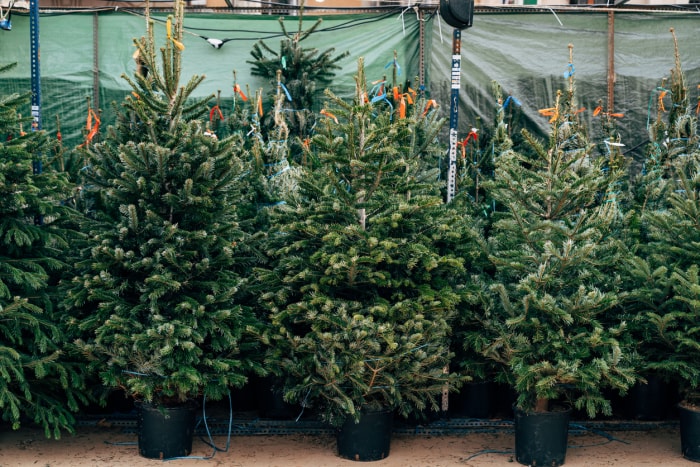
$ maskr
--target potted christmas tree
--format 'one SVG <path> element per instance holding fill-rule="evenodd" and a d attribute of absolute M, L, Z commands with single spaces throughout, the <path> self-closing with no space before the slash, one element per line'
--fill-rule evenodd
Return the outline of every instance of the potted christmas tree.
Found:
<path fill-rule="evenodd" d="M 299 179 L 297 191 L 275 210 L 266 249 L 272 260 L 270 268 L 257 270 L 262 303 L 269 312 L 269 325 L 261 337 L 268 345 L 267 364 L 284 378 L 285 400 L 313 408 L 327 423 L 340 428 L 338 440 L 339 455 L 356 460 L 375 460 L 388 456 L 393 411 L 404 415 L 429 408 L 436 411 L 444 388 L 457 384 L 457 376 L 444 371 L 450 360 L 449 341 L 450 326 L 459 298 L 457 287 L 463 281 L 464 261 L 447 250 L 463 245 L 469 222 L 458 210 L 450 210 L 442 200 L 435 156 L 440 150 L 435 140 L 441 121 L 433 114 L 424 116 L 420 105 L 404 118 L 386 108 L 373 105 L 367 93 L 363 66 L 360 58 L 354 100 L 348 103 L 328 92 L 329 105 L 311 143 L 309 157 L 315 161 Z M 362 432 L 364 423 L 375 424 L 380 433 Z M 352 438 L 351 432 L 362 434 L 360 440 Z"/>
<path fill-rule="evenodd" d="M 671 28 L 674 42 L 675 64 L 669 79 L 664 79 L 654 91 L 655 117 L 651 119 L 648 128 L 649 139 L 642 168 L 632 179 L 629 211 L 626 217 L 626 239 L 631 251 L 625 274 L 627 294 L 622 309 L 628 318 L 631 342 L 635 344 L 639 359 L 638 370 L 643 379 L 631 391 L 628 404 L 634 411 L 630 414 L 637 418 L 662 418 L 672 410 L 678 402 L 675 387 L 678 382 L 678 370 L 667 363 L 677 351 L 659 334 L 663 334 L 663 316 L 669 311 L 669 299 L 673 294 L 671 277 L 675 264 L 684 267 L 693 263 L 683 252 L 669 258 L 659 246 L 659 228 L 655 227 L 673 207 L 670 202 L 672 196 L 677 210 L 679 201 L 673 191 L 685 189 L 680 185 L 683 174 L 690 167 L 686 165 L 698 148 L 697 119 L 694 106 L 690 105 L 685 76 L 681 64 L 677 40 Z M 668 231 L 660 236 L 674 234 Z"/>
<path fill-rule="evenodd" d="M 679 405 L 681 428 L 681 449 L 685 458 L 700 462 L 700 412 L 698 408 L 700 379 L 700 337 L 697 325 L 700 282 L 698 267 L 700 260 L 700 234 L 697 227 L 700 222 L 700 157 L 697 115 L 694 106 L 690 105 L 685 79 L 681 67 L 677 41 L 674 33 L 675 55 L 675 66 L 669 81 L 672 106 L 666 120 L 661 114 L 651 128 L 663 134 L 664 144 L 651 143 L 646 166 L 651 169 L 638 180 L 643 184 L 637 191 L 654 195 L 644 198 L 644 210 L 640 205 L 642 233 L 635 255 L 629 263 L 628 275 L 632 289 L 628 302 L 629 313 L 635 315 L 632 324 L 637 340 L 645 374 L 652 374 L 679 385 L 681 401 Z"/>
<path fill-rule="evenodd" d="M 241 386 L 252 363 L 242 351 L 243 333 L 252 315 L 235 300 L 247 259 L 245 237 L 235 220 L 243 198 L 240 192 L 244 164 L 236 150 L 238 141 L 233 137 L 219 140 L 206 132 L 203 122 L 197 119 L 208 111 L 206 100 L 191 100 L 191 94 L 203 77 L 195 75 L 185 86 L 180 86 L 184 2 L 176 1 L 173 15 L 167 18 L 167 42 L 161 50 L 162 68 L 157 63 L 152 21 L 147 17 L 148 36 L 135 41 L 142 67 L 129 82 L 134 90 L 119 110 L 117 122 L 100 143 L 87 147 L 84 189 L 90 208 L 85 220 L 86 243 L 73 281 L 65 284 L 65 304 L 79 338 L 77 342 L 106 387 L 118 388 L 139 401 L 139 453 L 145 457 L 166 458 L 187 455 L 191 450 L 196 401 L 200 397 L 215 400 L 226 396 L 231 386 Z"/>
<path fill-rule="evenodd" d="M 542 112 L 550 117 L 551 130 L 548 142 L 544 145 L 526 130 L 523 135 L 530 150 L 525 154 L 509 149 L 496 156 L 494 179 L 485 183 L 485 188 L 497 205 L 488 241 L 488 253 L 492 264 L 484 274 L 484 296 L 481 312 L 473 318 L 482 326 L 472 329 L 471 346 L 502 366 L 501 378 L 509 382 L 517 396 L 515 404 L 516 460 L 525 465 L 562 465 L 565 459 L 568 422 L 571 405 L 593 417 L 597 412 L 610 413 L 611 408 L 603 390 L 608 386 L 624 392 L 635 380 L 634 371 L 620 342 L 625 323 L 609 324 L 606 313 L 617 303 L 618 285 L 615 268 L 619 261 L 619 247 L 612 235 L 620 216 L 613 187 L 620 174 L 603 168 L 605 161 L 591 157 L 591 146 L 577 120 L 573 80 L 572 55 L 568 92 L 558 94 L 554 106 Z"/>
<path fill-rule="evenodd" d="M 62 430 L 73 432 L 75 420 L 73 415 L 86 400 L 82 367 L 64 349 L 67 338 L 55 308 L 57 297 L 55 285 L 61 273 L 68 269 L 64 253 L 69 248 L 74 235 L 67 226 L 67 220 L 76 217 L 66 202 L 72 194 L 66 175 L 56 171 L 47 164 L 46 154 L 51 147 L 44 131 L 25 132 L 33 122 L 32 118 L 22 118 L 17 111 L 23 106 L 28 106 L 28 94 L 0 96 L 0 358 L 3 376 L 0 380 L 0 416 L 16 430 L 22 421 L 31 421 L 43 428 L 47 437 L 60 438 Z M 9 69 L 13 64 L 0 67 L 0 72 Z"/>
<path fill-rule="evenodd" d="M 480 256 L 467 257 L 469 267 L 476 279 L 466 287 L 460 313 L 453 327 L 455 355 L 454 364 L 460 368 L 463 373 L 471 377 L 471 381 L 463 385 L 458 394 L 454 394 L 450 403 L 450 414 L 471 418 L 488 418 L 493 413 L 510 413 L 512 401 L 510 390 L 499 378 L 500 366 L 492 360 L 485 358 L 481 352 L 484 342 L 475 331 L 481 327 L 479 320 L 484 313 L 483 309 L 489 309 L 492 305 L 487 303 L 489 295 L 479 273 L 489 269 L 486 249 L 482 248 Z M 495 200 L 487 198 L 483 191 L 483 182 L 493 178 L 494 163 L 497 155 L 513 148 L 513 142 L 509 135 L 513 128 L 507 121 L 513 122 L 512 113 L 517 101 L 510 96 L 505 100 L 499 83 L 493 82 L 492 88 L 496 104 L 496 112 L 492 133 L 484 139 L 484 132 L 475 133 L 475 129 L 467 136 L 462 144 L 463 154 L 464 174 L 461 178 L 459 189 L 462 198 L 466 195 L 472 208 L 478 213 L 478 217 L 484 224 L 484 229 L 489 231 L 495 208 Z"/>

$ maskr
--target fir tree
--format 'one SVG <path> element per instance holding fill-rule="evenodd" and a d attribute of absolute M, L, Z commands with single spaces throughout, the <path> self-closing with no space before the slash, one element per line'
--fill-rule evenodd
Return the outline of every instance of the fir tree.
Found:
<path fill-rule="evenodd" d="M 127 79 L 134 91 L 123 103 L 117 121 L 101 143 L 88 147 L 88 169 L 84 171 L 86 181 L 100 197 L 97 209 L 87 218 L 84 230 L 89 233 L 75 279 L 66 284 L 65 303 L 79 338 L 78 343 L 107 387 L 124 389 L 128 395 L 154 403 L 180 402 L 202 395 L 214 399 L 223 397 L 231 386 L 241 386 L 252 363 L 247 356 L 243 333 L 252 318 L 248 310 L 237 303 L 236 297 L 249 256 L 245 236 L 236 222 L 242 200 L 240 189 L 245 168 L 237 149 L 240 140 L 234 136 L 220 140 L 206 133 L 204 122 L 195 118 L 207 111 L 206 100 L 191 100 L 191 94 L 204 77 L 195 75 L 182 87 L 180 79 L 184 2 L 176 2 L 174 15 L 167 19 L 167 42 L 160 50 L 162 66 L 157 63 L 152 21 L 147 18 L 148 35 L 135 42 L 147 73 L 137 72 L 133 79 Z"/>
<path fill-rule="evenodd" d="M 486 189 L 502 208 L 495 215 L 488 243 L 492 272 L 486 276 L 482 314 L 475 317 L 483 327 L 473 329 L 469 345 L 503 366 L 501 376 L 513 386 L 518 396 L 516 404 L 522 411 L 548 410 L 550 401 L 571 400 L 577 409 L 584 409 L 591 417 L 598 412 L 611 413 L 611 407 L 602 390 L 607 386 L 623 391 L 635 381 L 633 369 L 620 343 L 625 323 L 607 324 L 605 314 L 616 304 L 619 285 L 615 267 L 619 260 L 619 247 L 610 235 L 619 219 L 618 205 L 610 191 L 620 174 L 603 170 L 603 161 L 591 157 L 592 148 L 578 120 L 572 72 L 566 93 L 559 92 L 554 106 L 549 110 L 551 129 L 549 139 L 545 145 L 523 129 L 523 135 L 531 150 L 527 155 L 509 149 L 497 156 L 494 180 L 486 183 Z"/>
<path fill-rule="evenodd" d="M 476 238 L 474 243 L 482 248 L 481 254 L 468 256 L 468 266 L 473 279 L 463 289 L 463 303 L 453 329 L 455 354 L 455 365 L 477 382 L 498 380 L 498 364 L 484 357 L 481 352 L 487 335 L 477 336 L 478 330 L 482 328 L 481 317 L 492 312 L 493 304 L 490 300 L 483 278 L 491 269 L 485 254 L 486 249 L 483 238 Z M 465 209 L 474 211 L 474 216 L 482 222 L 484 231 L 489 234 L 496 206 L 494 200 L 482 186 L 493 179 L 496 156 L 513 149 L 513 142 L 510 136 L 510 125 L 506 123 L 508 108 L 517 105 L 510 99 L 504 100 L 502 90 L 498 83 L 492 82 L 492 88 L 496 104 L 496 112 L 493 129 L 489 141 L 484 144 L 483 149 L 479 149 L 478 141 L 474 141 L 474 150 L 478 155 L 472 164 L 467 161 L 466 177 L 470 178 L 471 184 L 463 182 L 461 190 L 453 202 L 465 204 Z"/>
<path fill-rule="evenodd" d="M 0 366 L 0 412 L 3 420 L 8 421 L 14 429 L 19 428 L 21 421 L 32 421 L 43 428 L 47 437 L 60 438 L 61 430 L 73 431 L 75 420 L 72 413 L 78 410 L 80 402 L 85 402 L 82 374 L 63 349 L 67 336 L 60 324 L 54 306 L 57 299 L 55 284 L 60 274 L 67 269 L 63 252 L 71 247 L 72 233 L 60 225 L 65 219 L 73 216 L 63 202 L 71 193 L 66 177 L 47 166 L 39 170 L 50 144 L 45 133 L 40 131 L 24 132 L 22 126 L 29 126 L 32 119 L 22 119 L 16 111 L 29 102 L 28 94 L 0 97 Z M 10 66 L 0 67 L 0 72 L 7 70 Z"/>
<path fill-rule="evenodd" d="M 428 408 L 435 410 L 445 384 L 455 385 L 456 375 L 442 372 L 450 358 L 449 331 L 459 297 L 457 286 L 464 281 L 464 261 L 448 249 L 466 247 L 467 215 L 447 208 L 442 200 L 436 165 L 428 170 L 421 157 L 431 153 L 441 122 L 435 114 L 395 119 L 392 113 L 374 106 L 367 98 L 363 67 L 360 59 L 354 101 L 346 102 L 329 92 L 329 106 L 310 147 L 318 162 L 307 167 L 298 181 L 298 190 L 276 209 L 266 249 L 273 261 L 271 268 L 258 270 L 262 304 L 269 310 L 270 324 L 262 338 L 269 345 L 267 363 L 285 378 L 285 399 L 316 407 L 327 422 L 341 425 L 348 417 L 359 418 L 361 409 L 396 409 L 403 414 Z"/>
<path fill-rule="evenodd" d="M 598 151 L 598 156 L 607 158 L 607 165 L 611 170 L 616 171 L 627 169 L 627 162 L 624 157 L 622 149 L 625 145 L 621 143 L 621 136 L 618 130 L 616 118 L 620 118 L 624 115 L 619 113 L 603 112 L 603 101 L 599 99 L 598 106 L 593 110 L 593 115 L 599 118 L 602 139 L 597 143 Z"/>
<path fill-rule="evenodd" d="M 679 58 L 678 45 L 674 35 L 675 54 L 676 58 L 670 81 L 674 99 L 674 110 L 670 113 L 667 127 L 661 119 L 656 124 L 665 128 L 666 145 L 660 154 L 664 163 L 637 180 L 640 185 L 638 192 L 648 195 L 636 200 L 643 233 L 631 247 L 634 254 L 628 263 L 626 288 L 630 291 L 624 308 L 630 319 L 632 335 L 640 357 L 640 371 L 644 376 L 655 375 L 667 380 L 681 381 L 686 391 L 696 390 L 700 382 L 700 367 L 698 367 L 697 302 L 698 273 L 697 266 L 700 262 L 700 202 L 698 198 L 700 191 L 700 157 L 697 115 L 687 96 L 684 75 Z"/>
<path fill-rule="evenodd" d="M 261 40 L 254 44 L 251 53 L 253 60 L 248 61 L 252 66 L 252 74 L 269 80 L 271 87 L 269 91 L 274 106 L 278 105 L 277 97 L 282 90 L 284 94 L 283 108 L 288 125 L 293 159 L 298 163 L 305 143 L 312 135 L 316 122 L 324 89 L 331 84 L 336 70 L 340 68 L 338 62 L 349 55 L 347 51 L 334 56 L 335 48 L 329 48 L 321 52 L 317 49 L 304 47 L 303 41 L 312 35 L 322 23 L 322 19 L 317 19 L 309 29 L 304 29 L 303 21 L 303 4 L 299 14 L 297 31 L 293 32 L 288 31 L 283 18 L 278 19 L 284 38 L 280 41 L 278 52 Z M 264 135 L 278 124 L 271 117 L 262 122 Z"/>
<path fill-rule="evenodd" d="M 467 152 L 464 148 L 471 142 L 473 147 L 471 157 L 466 157 L 467 176 L 472 180 L 470 192 L 473 200 L 481 214 L 486 218 L 495 207 L 492 199 L 487 198 L 483 188 L 483 183 L 493 178 L 496 155 L 509 150 L 514 146 L 511 137 L 514 109 L 520 105 L 518 101 L 511 96 L 504 98 L 502 88 L 497 82 L 492 82 L 492 88 L 496 104 L 496 113 L 492 132 L 488 135 L 476 128 L 472 129 L 469 135 L 463 140 L 462 145 L 465 157 Z"/>
<path fill-rule="evenodd" d="M 667 197 L 663 190 L 668 187 L 666 180 L 673 175 L 672 165 L 676 157 L 692 152 L 697 136 L 695 113 L 689 111 L 689 103 L 687 86 L 681 64 L 678 44 L 673 27 L 671 29 L 674 45 L 674 64 L 670 78 L 664 78 L 650 96 L 649 111 L 656 109 L 655 119 L 647 122 L 649 141 L 645 153 L 645 158 L 641 173 L 636 176 L 633 187 L 634 201 L 637 211 L 641 213 L 648 209 L 653 210 L 659 208 Z"/>
<path fill-rule="evenodd" d="M 681 387 L 684 397 L 696 396 L 700 383 L 700 335 L 697 327 L 700 280 L 698 265 L 700 261 L 700 235 L 697 230 L 700 220 L 700 151 L 696 150 L 673 163 L 675 178 L 668 181 L 675 189 L 667 191 L 669 208 L 647 212 L 644 218 L 649 227 L 648 242 L 629 263 L 630 291 L 628 306 L 634 335 L 641 361 L 640 370 L 645 376 L 654 375 L 681 383 Z"/>

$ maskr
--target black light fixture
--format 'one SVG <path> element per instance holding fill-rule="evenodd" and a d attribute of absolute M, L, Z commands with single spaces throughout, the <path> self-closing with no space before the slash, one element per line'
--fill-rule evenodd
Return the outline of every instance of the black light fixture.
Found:
<path fill-rule="evenodd" d="M 474 0 L 440 0 L 440 5 L 439 10 L 440 14 L 447 24 L 458 29 L 464 29 L 472 26 L 473 22 Z"/>

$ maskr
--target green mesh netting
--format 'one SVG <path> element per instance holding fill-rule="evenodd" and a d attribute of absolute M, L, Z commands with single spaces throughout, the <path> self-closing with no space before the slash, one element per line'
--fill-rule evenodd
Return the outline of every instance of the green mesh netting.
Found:
<path fill-rule="evenodd" d="M 576 92 L 582 106 L 588 110 L 581 114 L 593 132 L 598 125 L 591 113 L 601 98 L 607 106 L 608 13 L 496 13 L 475 13 L 474 26 L 462 32 L 462 60 L 460 133 L 467 134 L 471 126 L 490 125 L 496 111 L 490 83 L 494 80 L 521 102 L 522 124 L 545 133 L 548 121 L 537 110 L 552 106 L 557 89 L 565 89 L 569 43 L 574 45 Z M 700 24 L 695 13 L 648 12 L 644 13 L 615 13 L 615 111 L 626 114 L 618 123 L 626 148 L 644 147 L 650 98 L 673 66 L 673 43 L 669 28 L 676 28 L 683 66 L 690 88 L 691 102 L 697 97 L 700 80 Z M 40 20 L 43 129 L 54 133 L 58 117 L 66 146 L 80 144 L 87 113 L 87 98 L 94 99 L 94 13 L 42 14 Z M 253 91 L 271 86 L 250 75 L 251 45 L 260 38 L 277 51 L 280 31 L 277 16 L 186 13 L 183 80 L 196 73 L 207 76 L 198 93 L 203 96 L 220 91 L 224 113 L 233 103 L 233 70 L 237 72 L 238 84 Z M 304 43 L 322 50 L 333 47 L 339 52 L 350 51 L 332 87 L 339 94 L 351 96 L 357 57 L 364 56 L 368 80 L 377 80 L 392 72 L 386 67 L 397 50 L 402 73 L 400 80 L 413 79 L 419 72 L 419 21 L 412 10 L 402 13 L 325 16 L 322 27 Z M 105 126 L 112 120 L 111 102 L 119 102 L 130 89 L 120 75 L 134 73 L 132 38 L 143 36 L 146 22 L 141 15 L 120 10 L 97 13 L 98 100 Z M 453 30 L 436 16 L 425 15 L 426 88 L 447 115 Z M 30 89 L 30 68 L 29 17 L 14 13 L 12 32 L 0 31 L 0 62 L 18 62 L 18 66 L 0 77 L 1 93 L 24 92 Z M 164 14 L 155 14 L 157 38 L 164 40 Z M 202 38 L 233 39 L 216 50 Z M 285 23 L 289 31 L 296 31 L 298 17 L 286 17 Z M 306 16 L 303 25 L 312 25 L 316 17 Z"/>

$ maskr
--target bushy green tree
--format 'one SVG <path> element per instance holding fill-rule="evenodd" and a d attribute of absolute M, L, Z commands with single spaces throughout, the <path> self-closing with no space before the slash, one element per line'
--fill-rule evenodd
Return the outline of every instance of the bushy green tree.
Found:
<path fill-rule="evenodd" d="M 30 93 L 0 96 L 0 414 L 16 430 L 22 422 L 32 421 L 43 428 L 47 437 L 59 438 L 62 430 L 73 431 L 75 420 L 73 415 L 86 400 L 84 396 L 83 375 L 64 349 L 66 337 L 54 305 L 57 300 L 55 285 L 60 274 L 67 269 L 64 252 L 71 247 L 72 232 L 61 225 L 74 214 L 64 203 L 72 194 L 65 175 L 42 165 L 49 142 L 43 131 L 22 132 L 22 126 L 29 127 L 32 119 L 19 117 L 18 109 L 27 105 Z M 0 72 L 8 69 L 11 65 L 0 67 Z"/>
<path fill-rule="evenodd" d="M 175 13 L 168 20 L 169 37 L 160 51 L 162 66 L 158 64 L 152 22 L 147 18 L 148 34 L 135 42 L 145 68 L 127 80 L 134 91 L 122 104 L 117 121 L 101 142 L 88 148 L 88 168 L 84 170 L 85 182 L 99 199 L 83 226 L 88 238 L 74 278 L 66 284 L 64 303 L 80 340 L 76 341 L 107 388 L 122 388 L 128 395 L 153 403 L 181 402 L 202 395 L 215 400 L 225 395 L 230 386 L 242 386 L 253 363 L 245 349 L 244 331 L 253 315 L 236 301 L 249 256 L 245 235 L 237 225 L 237 212 L 245 202 L 240 192 L 246 170 L 236 136 L 219 140 L 206 133 L 204 123 L 196 118 L 207 111 L 207 99 L 193 101 L 191 94 L 204 77 L 195 75 L 184 85 L 180 85 L 183 11 L 182 2 L 176 2 Z"/>
<path fill-rule="evenodd" d="M 652 374 L 667 380 L 679 382 L 684 396 L 696 396 L 700 383 L 700 338 L 698 324 L 700 297 L 700 283 L 698 269 L 700 258 L 700 235 L 697 227 L 700 220 L 700 151 L 696 150 L 673 162 L 674 177 L 668 181 L 674 189 L 666 191 L 668 208 L 647 212 L 644 217 L 649 229 L 648 242 L 629 262 L 630 294 L 628 306 L 632 321 L 632 329 L 639 346 L 641 369 L 645 375 Z"/>
<path fill-rule="evenodd" d="M 545 144 L 523 129 L 523 135 L 531 150 L 526 154 L 509 149 L 497 155 L 494 179 L 486 184 L 487 191 L 501 208 L 495 214 L 488 241 L 488 252 L 491 264 L 482 289 L 483 308 L 475 317 L 482 326 L 473 328 L 469 345 L 503 366 L 501 375 L 517 392 L 517 408 L 525 411 L 548 410 L 550 402 L 566 400 L 593 416 L 598 412 L 611 413 L 610 404 L 603 392 L 606 386 L 623 391 L 635 382 L 634 370 L 620 342 L 626 323 L 610 324 L 606 314 L 618 301 L 620 249 L 612 234 L 619 219 L 618 204 L 612 192 L 619 173 L 603 170 L 603 161 L 592 157 L 585 130 L 578 122 L 572 75 L 567 93 L 559 92 L 550 113 L 551 135 Z"/>
<path fill-rule="evenodd" d="M 358 419 L 362 409 L 396 409 L 404 415 L 427 408 L 438 410 L 442 389 L 457 384 L 457 375 L 443 372 L 450 359 L 449 343 L 451 323 L 460 297 L 458 289 L 464 281 L 464 259 L 449 250 L 466 247 L 470 221 L 464 213 L 444 205 L 436 165 L 428 168 L 422 156 L 432 153 L 441 120 L 419 114 L 401 119 L 367 101 L 363 65 L 360 59 L 354 100 L 347 102 L 328 92 L 329 109 L 312 141 L 310 154 L 317 159 L 300 176 L 297 190 L 276 209 L 267 244 L 272 267 L 258 270 L 261 303 L 269 312 L 269 326 L 261 337 L 268 345 L 267 364 L 285 379 L 285 399 L 314 406 L 328 423 L 341 424 L 349 417 Z"/>
<path fill-rule="evenodd" d="M 642 234 L 633 246 L 633 255 L 628 263 L 626 287 L 629 291 L 625 309 L 629 316 L 632 331 L 640 357 L 640 370 L 644 376 L 654 375 L 680 383 L 686 396 L 700 386 L 700 368 L 698 364 L 699 337 L 697 329 L 698 317 L 698 266 L 700 259 L 700 202 L 698 198 L 700 185 L 700 137 L 697 130 L 698 122 L 694 107 L 690 105 L 684 75 L 679 58 L 678 45 L 674 35 L 675 65 L 670 78 L 673 107 L 667 121 L 659 119 L 653 126 L 664 131 L 665 142 L 662 151 L 651 153 L 662 158 L 652 171 L 637 179 L 638 191 L 649 195 L 636 200 Z M 657 158 L 651 157 L 648 161 L 655 162 Z"/>
<path fill-rule="evenodd" d="M 475 250 L 465 257 L 472 278 L 463 289 L 463 299 L 458 316 L 453 327 L 455 356 L 453 367 L 458 368 L 477 382 L 492 382 L 498 379 L 499 365 L 482 354 L 483 340 L 474 338 L 482 327 L 481 318 L 490 313 L 493 305 L 490 301 L 484 277 L 490 274 L 492 269 L 487 257 L 487 250 L 484 236 L 475 239 L 475 244 L 481 249 L 477 255 Z M 501 86 L 493 81 L 492 86 L 496 108 L 493 127 L 486 142 L 473 142 L 474 149 L 477 153 L 477 158 L 465 161 L 467 169 L 465 175 L 469 180 L 462 183 L 459 194 L 452 202 L 464 204 L 464 209 L 473 212 L 474 217 L 482 227 L 487 237 L 490 233 L 496 207 L 496 202 L 484 188 L 484 184 L 493 181 L 495 162 L 499 154 L 512 150 L 514 145 L 510 136 L 511 126 L 506 122 L 507 118 L 512 121 L 508 114 L 517 105 L 512 98 L 504 100 Z"/>

